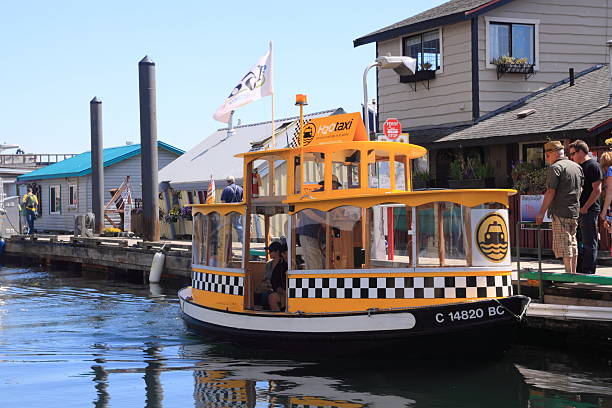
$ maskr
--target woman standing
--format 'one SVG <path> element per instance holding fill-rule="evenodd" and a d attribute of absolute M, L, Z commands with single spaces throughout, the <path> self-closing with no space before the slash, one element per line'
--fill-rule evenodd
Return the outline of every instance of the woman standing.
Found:
<path fill-rule="evenodd" d="M 610 209 L 612 202 L 612 152 L 609 151 L 602 154 L 600 158 L 600 164 L 604 177 L 605 199 L 600 214 L 600 218 L 602 221 L 606 221 L 606 217 Z M 605 226 L 609 227 L 608 222 Z"/>

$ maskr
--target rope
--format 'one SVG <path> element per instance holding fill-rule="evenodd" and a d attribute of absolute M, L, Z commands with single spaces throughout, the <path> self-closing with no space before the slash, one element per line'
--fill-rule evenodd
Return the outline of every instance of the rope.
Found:
<path fill-rule="evenodd" d="M 520 315 L 515 314 L 515 313 L 503 304 L 497 299 L 492 299 L 496 302 L 506 311 L 513 316 L 519 321 L 522 321 L 526 313 L 531 302 L 531 298 L 528 298 L 528 301 Z"/>

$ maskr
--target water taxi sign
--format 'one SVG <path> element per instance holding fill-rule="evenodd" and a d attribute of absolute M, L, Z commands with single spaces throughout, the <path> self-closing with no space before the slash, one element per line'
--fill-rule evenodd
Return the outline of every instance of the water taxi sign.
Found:
<path fill-rule="evenodd" d="M 341 141 L 368 141 L 360 112 L 337 115 L 310 119 L 304 126 L 303 145 L 316 144 Z"/>
<path fill-rule="evenodd" d="M 510 265 L 509 234 L 508 225 L 508 210 L 504 209 L 495 210 L 479 209 L 471 209 L 472 243 L 472 266 Z"/>
<path fill-rule="evenodd" d="M 383 127 L 383 131 L 384 135 L 388 138 L 388 140 L 392 141 L 396 139 L 400 136 L 402 129 L 401 124 L 398 119 L 393 118 L 389 118 L 384 122 Z"/>

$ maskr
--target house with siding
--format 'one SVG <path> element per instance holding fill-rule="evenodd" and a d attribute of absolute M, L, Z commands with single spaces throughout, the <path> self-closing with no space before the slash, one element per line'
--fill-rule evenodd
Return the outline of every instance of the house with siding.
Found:
<path fill-rule="evenodd" d="M 411 141 L 429 148 L 429 166 L 440 186 L 445 186 L 448 176 L 448 165 L 459 149 L 481 157 L 496 168 L 496 183 L 499 188 L 505 186 L 512 164 L 543 153 L 542 145 L 548 139 L 567 140 L 581 138 L 591 145 L 599 145 L 610 136 L 610 112 L 607 108 L 609 83 L 607 40 L 612 38 L 612 7 L 607 0 L 453 0 L 354 40 L 354 46 L 376 43 L 376 56 L 393 55 L 410 56 L 417 59 L 417 72 L 413 75 L 400 77 L 393 70 L 377 70 L 377 91 L 379 122 L 384 122 L 388 118 L 397 118 L 411 135 Z M 565 117 L 555 116 L 559 123 L 540 126 L 545 115 L 555 111 L 555 98 L 542 98 L 542 93 L 554 94 L 585 75 L 582 80 L 597 88 L 596 102 L 588 98 L 579 98 L 564 108 Z M 533 126 L 523 126 L 526 122 L 505 128 L 493 120 L 496 116 L 521 113 L 523 104 L 537 100 L 539 108 L 528 117 Z M 540 104 L 544 101 L 549 104 L 545 107 Z"/>
<path fill-rule="evenodd" d="M 65 160 L 33 171 L 18 177 L 17 182 L 24 194 L 27 187 L 32 187 L 38 196 L 39 202 L 38 217 L 35 223 L 37 231 L 74 231 L 74 216 L 92 212 L 92 199 L 91 152 L 86 152 Z M 110 201 L 111 197 L 110 190 L 117 189 L 130 175 L 132 199 L 138 199 L 142 198 L 140 144 L 122 146 L 103 149 L 104 183 L 104 203 Z M 158 142 L 158 166 L 160 170 L 184 153 L 184 151 L 163 142 Z"/>

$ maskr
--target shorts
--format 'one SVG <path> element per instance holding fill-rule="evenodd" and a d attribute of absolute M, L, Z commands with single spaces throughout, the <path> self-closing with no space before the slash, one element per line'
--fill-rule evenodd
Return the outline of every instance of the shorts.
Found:
<path fill-rule="evenodd" d="M 577 219 L 571 218 L 566 218 L 553 215 L 552 219 L 553 244 L 552 247 L 554 253 L 557 258 L 570 258 L 578 255 L 578 249 L 576 235 L 577 227 L 578 223 Z"/>

